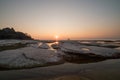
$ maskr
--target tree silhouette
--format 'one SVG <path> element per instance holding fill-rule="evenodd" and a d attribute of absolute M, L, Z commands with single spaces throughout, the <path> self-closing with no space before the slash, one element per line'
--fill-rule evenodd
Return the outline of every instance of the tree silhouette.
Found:
<path fill-rule="evenodd" d="M 21 32 L 17 32 L 13 29 L 15 28 L 11 28 L 7 27 L 7 28 L 0 29 L 0 39 L 32 39 L 32 37 L 26 33 Z"/>

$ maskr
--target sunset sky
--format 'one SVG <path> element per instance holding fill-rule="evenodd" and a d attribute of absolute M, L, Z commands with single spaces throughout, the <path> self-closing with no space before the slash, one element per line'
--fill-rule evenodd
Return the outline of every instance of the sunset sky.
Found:
<path fill-rule="evenodd" d="M 120 39 L 120 0 L 0 0 L 0 28 L 8 27 L 12 27 L 16 29 L 15 30 L 24 32 L 30 34 L 32 37 L 43 40 L 46 39 L 54 39 L 56 35 L 60 39 L 68 39 L 66 38 L 75 39 Z"/>

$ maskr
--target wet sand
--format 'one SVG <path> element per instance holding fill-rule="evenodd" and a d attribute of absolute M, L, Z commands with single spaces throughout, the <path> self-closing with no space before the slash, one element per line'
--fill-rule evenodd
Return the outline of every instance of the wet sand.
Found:
<path fill-rule="evenodd" d="M 49 66 L 45 67 L 41 67 L 29 69 L 16 70 L 0 71 L 0 80 L 120 80 L 120 59 L 114 59 L 110 60 L 107 60 L 100 62 L 84 64 L 79 64 L 67 63 L 59 65 Z"/>

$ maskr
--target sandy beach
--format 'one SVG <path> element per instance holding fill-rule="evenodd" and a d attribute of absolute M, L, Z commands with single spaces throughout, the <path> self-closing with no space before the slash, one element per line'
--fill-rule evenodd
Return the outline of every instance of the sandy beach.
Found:
<path fill-rule="evenodd" d="M 120 64 L 120 59 L 110 59 L 112 60 L 107 60 L 100 62 L 94 63 L 82 64 L 66 63 L 59 65 L 50 66 L 44 67 L 33 68 L 29 69 L 13 70 L 4 71 L 0 71 L 0 80 L 74 80 L 72 79 L 77 80 L 120 80 L 120 68 L 119 70 Z"/>

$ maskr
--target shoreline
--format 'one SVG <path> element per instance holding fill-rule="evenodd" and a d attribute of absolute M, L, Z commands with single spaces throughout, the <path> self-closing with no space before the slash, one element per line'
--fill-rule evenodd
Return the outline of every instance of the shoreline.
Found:
<path fill-rule="evenodd" d="M 95 63 L 81 64 L 65 63 L 65 64 L 50 66 L 44 67 L 40 67 L 29 69 L 13 70 L 4 71 L 0 71 L 0 80 L 10 80 L 8 79 L 15 80 L 60 80 L 62 77 L 62 80 L 66 80 L 70 79 L 70 76 L 72 76 L 72 78 L 76 78 L 76 80 L 80 80 L 81 76 L 83 79 L 84 80 L 119 80 L 120 78 L 119 74 L 120 72 L 120 68 L 119 70 L 120 64 L 120 59 L 110 59 L 112 60 L 107 60 L 100 62 Z"/>

